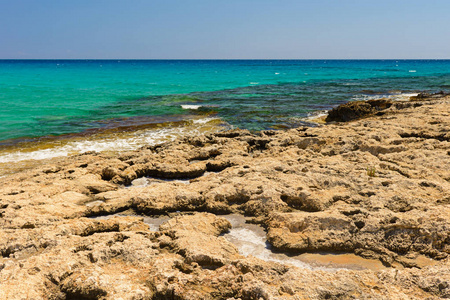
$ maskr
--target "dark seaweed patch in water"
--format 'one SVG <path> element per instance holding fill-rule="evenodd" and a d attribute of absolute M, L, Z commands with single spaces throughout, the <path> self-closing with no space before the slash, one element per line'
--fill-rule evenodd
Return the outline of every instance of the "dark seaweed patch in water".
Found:
<path fill-rule="evenodd" d="M 320 110 L 328 110 L 337 105 L 349 101 L 359 99 L 361 95 L 376 96 L 384 97 L 397 94 L 418 92 L 417 88 L 423 86 L 424 80 L 428 80 L 427 88 L 440 90 L 439 82 L 448 80 L 448 76 L 440 78 L 417 77 L 391 78 L 377 78 L 357 80 L 352 79 L 344 80 L 318 80 L 307 82 L 254 85 L 224 90 L 192 93 L 180 95 L 154 96 L 135 99 L 128 99 L 128 101 L 135 102 L 137 106 L 144 107 L 151 105 L 161 105 L 169 109 L 179 109 L 186 104 L 200 106 L 195 112 L 201 114 L 217 113 L 219 117 L 230 124 L 243 129 L 258 130 L 289 128 L 308 124 L 302 120 L 311 113 Z"/>
<path fill-rule="evenodd" d="M 155 122 L 159 118 L 162 123 L 165 118 L 177 116 L 181 119 L 193 115 L 207 115 L 216 114 L 226 122 L 236 127 L 251 130 L 260 130 L 290 128 L 308 125 L 304 120 L 311 112 L 326 110 L 345 102 L 361 98 L 361 96 L 375 96 L 384 97 L 396 94 L 418 92 L 417 87 L 423 86 L 425 80 L 430 91 L 441 90 L 444 83 L 448 81 L 448 76 L 431 77 L 378 78 L 354 80 L 318 80 L 307 82 L 254 85 L 231 89 L 183 94 L 137 97 L 128 97 L 95 110 L 87 116 L 72 118 L 68 120 L 41 120 L 47 125 L 54 123 L 55 128 L 67 128 L 67 132 L 82 131 L 87 129 L 119 127 L 128 123 L 141 125 Z M 183 109 L 182 105 L 196 105 L 199 109 Z"/>

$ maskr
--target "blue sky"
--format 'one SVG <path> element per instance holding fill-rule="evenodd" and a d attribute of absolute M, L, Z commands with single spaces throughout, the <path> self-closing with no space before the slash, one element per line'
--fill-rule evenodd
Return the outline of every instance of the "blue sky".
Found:
<path fill-rule="evenodd" d="M 308 0 L 90 0 L 0 0 L 0 58 L 38 58 L 173 59 L 306 59 L 425 58 L 450 58 L 450 0 L 444 0 Z"/>

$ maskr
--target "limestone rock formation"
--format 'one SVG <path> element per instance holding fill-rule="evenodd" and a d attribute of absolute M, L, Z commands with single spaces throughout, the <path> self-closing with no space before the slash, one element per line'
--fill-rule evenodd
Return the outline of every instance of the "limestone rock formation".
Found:
<path fill-rule="evenodd" d="M 172 142 L 115 155 L 91 152 L 69 157 L 46 160 L 35 167 L 0 177 L 0 299 L 437 299 L 450 297 L 450 97 L 441 95 L 400 102 L 381 100 L 357 104 L 357 109 L 340 116 L 340 121 L 366 116 L 356 121 L 278 131 L 264 131 L 257 133 L 241 130 L 181 138 Z M 244 214 L 250 221 L 266 228 L 268 248 L 293 255 L 321 252 L 325 258 L 342 253 L 356 255 L 364 259 L 381 261 L 385 267 L 352 269 L 301 268 L 282 261 L 267 261 L 240 253 L 238 248 L 222 236 L 232 225 L 221 216 L 232 213 Z M 165 218 L 158 230 L 148 224 L 148 217 Z"/>

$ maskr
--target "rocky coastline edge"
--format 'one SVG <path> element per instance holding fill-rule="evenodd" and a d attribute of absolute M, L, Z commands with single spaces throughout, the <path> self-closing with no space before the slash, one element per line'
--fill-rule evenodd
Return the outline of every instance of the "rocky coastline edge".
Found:
<path fill-rule="evenodd" d="M 446 95 L 421 95 L 411 100 L 394 102 L 383 100 L 341 106 L 330 112 L 327 125 L 254 133 L 242 129 L 182 138 L 163 144 L 115 155 L 91 152 L 69 157 L 51 159 L 39 166 L 0 178 L 0 299 L 370 299 L 437 299 L 450 297 L 450 97 Z M 291 255 L 306 253 L 348 253 L 381 262 L 384 267 L 377 270 L 340 269 L 336 271 L 303 268 L 240 254 L 236 247 L 222 236 L 233 226 L 223 215 L 244 214 L 249 221 L 265 228 L 267 242 L 273 250 Z M 144 221 L 145 216 L 169 218 L 154 231 Z"/>

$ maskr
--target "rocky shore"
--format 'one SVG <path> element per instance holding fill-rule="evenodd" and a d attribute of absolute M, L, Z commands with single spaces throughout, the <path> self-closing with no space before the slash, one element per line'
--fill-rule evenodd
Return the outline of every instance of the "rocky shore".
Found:
<path fill-rule="evenodd" d="M 265 131 L 254 134 L 243 129 L 187 138 L 118 155 L 90 153 L 44 161 L 40 166 L 0 178 L 0 299 L 431 299 L 450 298 L 450 96 L 420 96 L 405 102 L 380 101 L 346 105 L 329 113 L 328 124 L 315 127 L 304 127 L 283 131 Z M 260 225 L 266 232 L 266 241 L 270 250 L 292 257 L 308 254 L 322 257 L 322 268 L 314 264 L 304 267 L 245 254 L 225 236 L 234 226 L 227 217 L 231 214 L 244 215 L 248 223 Z M 363 262 L 359 268 L 340 266 L 336 259 L 350 255 L 362 261 L 379 263 L 379 267 L 367 268 Z M 328 258 L 334 268 L 323 267 Z"/>

